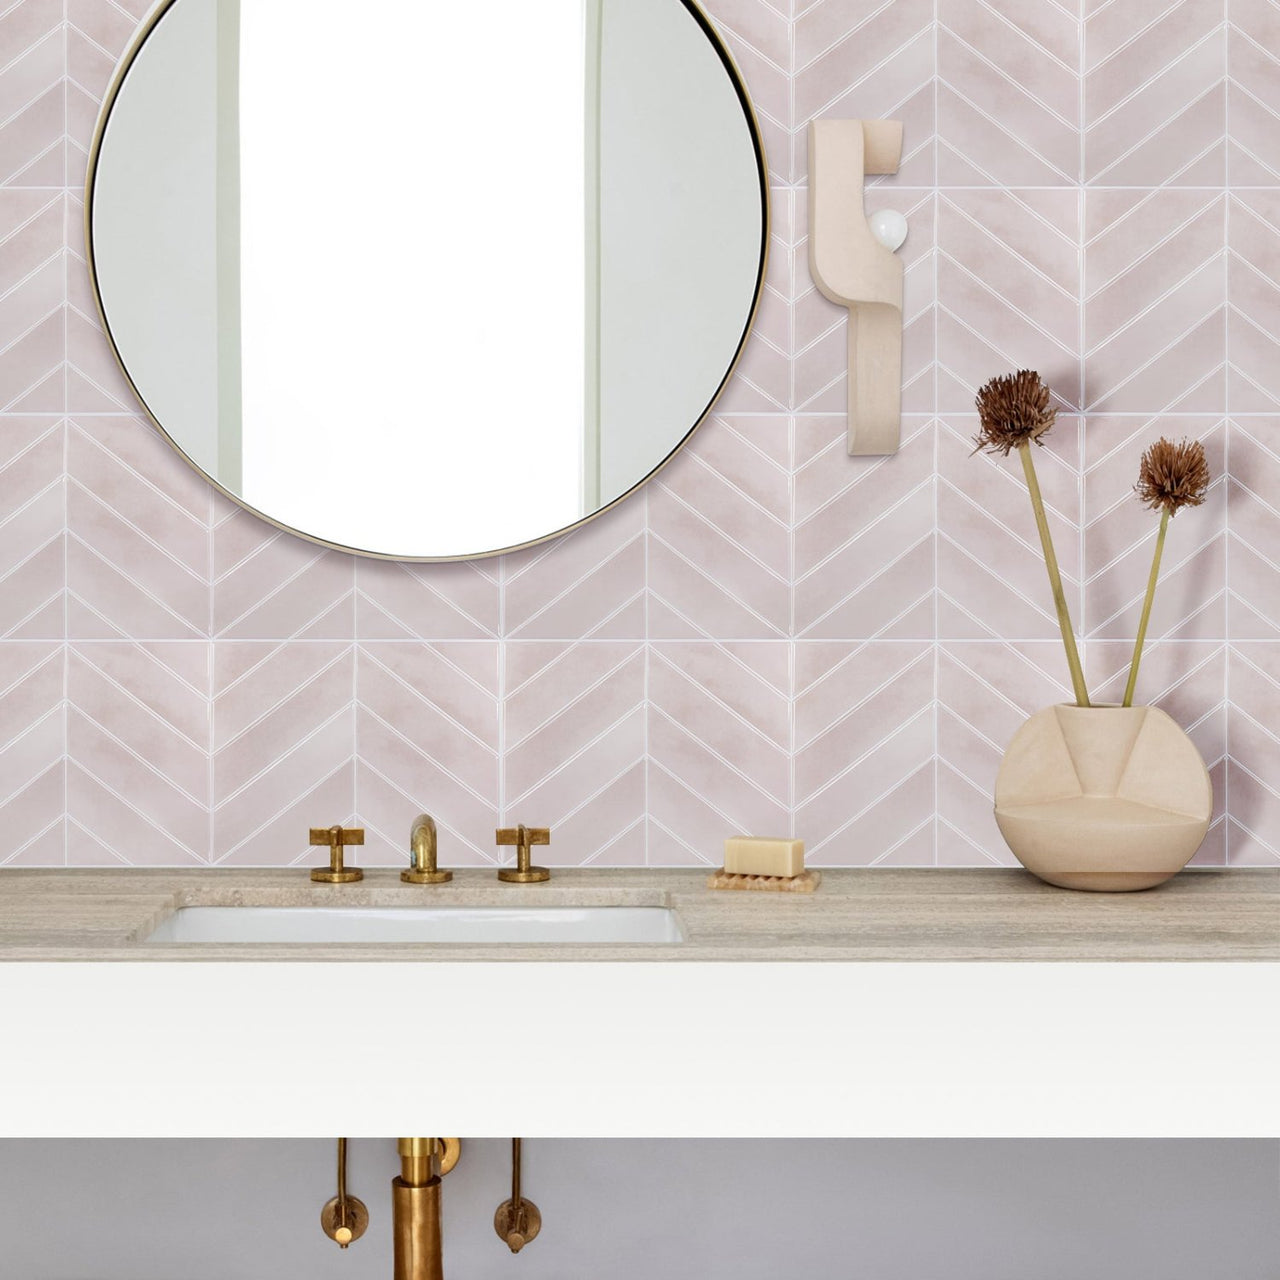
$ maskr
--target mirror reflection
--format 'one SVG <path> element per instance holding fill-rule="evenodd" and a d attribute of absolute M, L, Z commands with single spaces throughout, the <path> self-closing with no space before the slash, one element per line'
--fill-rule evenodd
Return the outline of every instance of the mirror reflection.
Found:
<path fill-rule="evenodd" d="M 391 0 L 365 25 L 320 21 L 306 0 L 171 0 L 144 35 L 107 102 L 90 176 L 89 245 L 102 312 L 121 363 L 148 411 L 187 458 L 226 491 L 276 523 L 330 544 L 402 559 L 458 558 L 530 543 L 568 527 L 615 502 L 662 464 L 709 409 L 737 358 L 760 290 L 766 230 L 763 157 L 744 91 L 702 13 L 686 0 L 496 0 L 448 7 Z"/>

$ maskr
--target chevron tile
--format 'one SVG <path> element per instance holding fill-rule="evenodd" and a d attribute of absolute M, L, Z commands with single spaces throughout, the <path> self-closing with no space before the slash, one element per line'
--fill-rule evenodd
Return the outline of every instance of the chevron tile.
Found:
<path fill-rule="evenodd" d="M 977 422 L 974 416 L 943 419 L 938 431 L 938 634 L 940 639 L 1049 639 L 1060 635 L 1036 524 L 1018 459 L 972 454 Z M 1034 459 L 1072 618 L 1078 631 L 1081 625 L 1079 508 L 1080 420 L 1061 414 L 1044 447 L 1037 449 Z"/>
<path fill-rule="evenodd" d="M 366 828 L 365 864 L 403 865 L 410 826 L 417 814 L 427 810 L 437 822 L 442 865 L 485 865 L 499 860 L 491 838 L 498 823 L 500 686 L 500 648 L 497 643 L 367 643 L 358 649 L 356 677 L 356 806 L 359 819 Z"/>
<path fill-rule="evenodd" d="M 1224 475 L 1227 427 L 1221 419 L 1186 417 L 1175 420 L 1101 417 L 1090 419 L 1085 436 L 1085 609 L 1082 628 L 1091 639 L 1132 639 L 1138 628 L 1159 521 L 1158 515 L 1144 508 L 1133 492 L 1143 451 L 1163 434 L 1201 440 L 1214 478 L 1205 505 L 1182 513 L 1171 522 L 1161 566 L 1161 578 L 1149 626 L 1151 638 L 1221 639 L 1226 627 L 1226 530 L 1227 486 Z"/>
<path fill-rule="evenodd" d="M 1149 640 L 1144 648 L 1134 702 L 1161 707 L 1187 731 L 1209 768 L 1214 790 L 1214 813 L 1210 829 L 1193 862 L 1197 865 L 1223 865 L 1227 860 L 1227 836 L 1226 817 L 1228 705 L 1226 699 L 1228 653 L 1221 641 L 1193 642 Z M 1121 641 L 1088 641 L 1085 656 L 1091 698 L 1096 702 L 1120 703 L 1123 697 L 1132 656 L 1132 638 Z"/>
<path fill-rule="evenodd" d="M 275 529 L 255 515 L 215 495 L 213 522 L 213 628 L 218 639 L 302 639 L 346 640 L 355 637 L 355 579 L 354 558 Z"/>
<path fill-rule="evenodd" d="M 0 13 L 0 186 L 61 187 L 65 176 L 65 114 L 62 83 L 64 74 L 63 9 L 60 0 L 18 0 Z"/>
<path fill-rule="evenodd" d="M 770 242 L 764 290 L 742 356 L 716 406 L 718 412 L 773 412 L 786 409 L 791 402 L 792 298 L 796 269 L 795 242 L 803 227 L 802 191 L 775 187 L 770 191 Z"/>
<path fill-rule="evenodd" d="M 355 816 L 355 655 L 353 645 L 329 642 L 269 643 L 221 643 L 214 647 L 212 714 L 213 861 L 232 865 L 288 865 L 323 862 L 324 851 L 308 846 L 310 826 L 351 825 Z"/>
<path fill-rule="evenodd" d="M 552 542 L 504 556 L 501 569 L 505 636 L 518 639 L 553 639 L 558 640 L 643 638 L 645 623 L 645 499 L 628 500 L 586 525 Z"/>
<path fill-rule="evenodd" d="M 1153 5 L 1146 0 L 1088 0 L 1084 40 L 1084 145 L 1086 182 L 1116 186 L 1221 186 L 1225 181 L 1227 40 L 1223 0 L 1181 0 Z"/>
<path fill-rule="evenodd" d="M 1280 177 L 1280 91 L 1276 90 L 1280 67 L 1280 12 L 1272 0 L 1228 0 L 1227 13 L 1229 22 L 1227 59 L 1228 173 L 1232 186 L 1272 186 Z"/>
<path fill-rule="evenodd" d="M 1072 409 L 1080 404 L 1080 201 L 1075 190 L 954 190 L 939 195 L 937 272 L 938 308 L 938 403 L 949 412 L 971 412 L 976 390 L 993 375 L 1006 369 L 1034 368 L 1043 375 L 1061 408 Z"/>
<path fill-rule="evenodd" d="M 934 182 L 935 150 L 934 69 L 934 0 L 893 0 L 872 6 L 855 0 L 796 0 L 793 30 L 792 127 L 791 181 L 802 182 L 807 178 L 807 123 L 822 116 L 902 120 L 904 127 L 904 153 L 896 185 L 925 186 Z"/>
<path fill-rule="evenodd" d="M 1220 807 L 1200 862 L 1275 865 L 1280 858 L 1280 787 L 1273 766 L 1280 684 L 1280 367 L 1279 238 L 1280 3 L 1275 0 L 883 0 L 709 0 L 709 13 L 749 83 L 766 142 L 772 187 L 771 269 L 752 339 L 714 416 L 645 492 L 574 534 L 503 558 L 449 565 L 359 561 L 281 532 L 212 492 L 144 422 L 97 322 L 82 242 L 81 183 L 102 93 L 152 0 L 15 0 L 0 12 L 0 724 L 0 809 L 22 865 L 315 862 L 305 831 L 314 821 L 363 821 L 367 863 L 399 865 L 413 814 L 436 814 L 446 864 L 493 864 L 492 826 L 522 820 L 555 826 L 552 862 L 631 865 L 714 861 L 728 829 L 796 830 L 818 864 L 983 865 L 1010 860 L 991 818 L 991 790 L 1002 749 L 1026 713 L 1067 695 L 1067 677 L 1030 512 L 1017 466 L 969 456 L 973 389 L 993 373 L 1025 364 L 1045 372 L 1060 401 L 1059 427 L 1037 458 L 1095 696 L 1113 697 L 1124 677 L 1155 525 L 1130 495 L 1138 452 L 1158 434 L 1204 438 L 1219 479 L 1209 503 L 1173 525 L 1140 688 L 1188 727 L 1212 767 Z M 901 118 L 906 138 L 901 174 L 869 180 L 866 204 L 906 212 L 903 451 L 889 460 L 847 457 L 845 316 L 816 292 L 807 272 L 806 123 L 820 115 Z"/>
<path fill-rule="evenodd" d="M 99 102 L 105 97 L 117 61 L 132 38 L 136 24 L 125 12 L 114 9 L 114 5 L 91 5 L 83 2 L 69 7 L 67 30 L 67 76 L 79 89 Z"/>
<path fill-rule="evenodd" d="M 60 643 L 3 640 L 0 644 L 0 819 L 6 832 L 5 849 L 0 861 L 4 865 L 61 865 L 66 854 L 65 802 L 64 649 Z"/>
<path fill-rule="evenodd" d="M 357 637 L 362 640 L 408 640 L 423 636 L 444 639 L 495 639 L 500 629 L 501 595 L 500 570 L 494 559 L 447 564 L 425 564 L 355 559 Z"/>
<path fill-rule="evenodd" d="M 65 628 L 65 487 L 63 481 L 64 425 L 59 419 L 7 417 L 0 420 L 0 636 L 9 639 L 37 639 L 62 638 Z"/>
<path fill-rule="evenodd" d="M 143 413 L 142 408 L 121 370 L 100 323 L 89 277 L 83 226 L 83 200 L 76 194 L 68 194 L 66 204 L 67 295 L 66 318 L 66 394 L 68 410 L 75 413 Z"/>
<path fill-rule="evenodd" d="M 1212 771 L 1218 771 L 1227 754 L 1226 698 L 1228 650 L 1221 641 L 1148 640 L 1143 651 L 1134 703 L 1161 707 L 1186 730 Z M 1122 700 L 1133 652 L 1132 641 L 1089 640 L 1084 651 L 1091 698 L 1097 703 L 1117 703 Z M 1215 822 L 1221 815 L 1221 790 L 1219 786 Z"/>
<path fill-rule="evenodd" d="M 1231 194 L 1228 204 L 1228 308 L 1229 404 L 1234 413 L 1274 412 L 1280 405 L 1280 371 L 1276 368 L 1280 351 L 1280 275 L 1280 200 L 1273 191 L 1241 191 Z"/>
<path fill-rule="evenodd" d="M 0 189 L 0 413 L 59 413 L 63 410 L 64 306 L 62 235 L 63 211 L 60 191 Z"/>
<path fill-rule="evenodd" d="M 1085 197 L 1085 347 L 1086 405 L 1095 412 L 1155 412 L 1221 413 L 1225 410 L 1224 236 L 1225 198 L 1220 191 L 1160 190 L 1089 190 Z"/>
<path fill-rule="evenodd" d="M 1226 857 L 1231 864 L 1274 866 L 1280 863 L 1280 772 L 1275 764 L 1280 757 L 1280 741 L 1275 730 L 1280 721 L 1280 658 L 1274 645 L 1245 642 L 1232 646 L 1229 656 L 1228 689 L 1229 693 L 1228 728 L 1230 755 L 1227 780 L 1229 813 Z"/>
<path fill-rule="evenodd" d="M 648 635 L 654 639 L 732 638 L 763 639 L 786 637 L 790 624 L 790 424 L 788 418 L 769 416 L 716 416 L 699 430 L 689 445 L 648 487 Z"/>
<path fill-rule="evenodd" d="M 1080 22 L 1076 3 L 1053 0 L 1026 0 L 1017 6 L 988 4 L 982 0 L 939 0 L 937 42 L 938 76 L 938 181 L 944 185 L 1075 186 L 1080 174 L 1079 81 Z"/>
<path fill-rule="evenodd" d="M 100 107 L 116 65 L 132 41 L 141 21 L 154 6 L 154 0 L 66 0 L 66 38 L 68 142 L 66 183 L 74 189 L 83 187 L 86 174 L 89 146 Z"/>
<path fill-rule="evenodd" d="M 1236 641 L 1280 640 L 1280 497 L 1279 418 L 1249 418 L 1230 423 L 1228 439 L 1227 548 L 1227 636 Z"/>
<path fill-rule="evenodd" d="M 575 644 L 513 640 L 504 646 L 502 823 L 553 827 L 552 844 L 538 857 L 553 865 L 609 864 L 642 865 L 645 860 L 645 655 L 642 643 L 607 641 Z"/>
<path fill-rule="evenodd" d="M 790 156 L 791 56 L 790 0 L 705 0 L 702 7 L 712 21 L 734 60 L 750 93 L 765 147 L 771 180 L 787 182 Z"/>
<path fill-rule="evenodd" d="M 724 838 L 736 832 L 785 835 L 790 833 L 790 686 L 790 645 L 780 641 L 709 643 L 693 641 L 651 644 L 648 653 L 648 781 L 649 861 L 651 865 L 720 864 Z"/>
<path fill-rule="evenodd" d="M 68 424 L 67 463 L 67 626 L 72 639 L 196 639 L 210 635 L 210 491 L 208 485 L 186 466 L 149 424 L 135 417 L 77 417 Z"/>
<path fill-rule="evenodd" d="M 864 202 L 869 213 L 886 207 L 905 214 L 909 225 L 908 238 L 900 253 L 904 263 L 903 304 L 903 371 L 902 406 L 905 413 L 929 413 L 935 405 L 935 318 L 936 286 L 935 237 L 936 202 L 933 191 L 886 186 L 868 188 Z M 793 307 L 792 403 L 799 412 L 848 413 L 848 310 L 828 300 L 818 290 L 809 273 L 807 191 L 801 188 L 794 193 L 797 215 L 793 265 L 795 295 Z"/>
<path fill-rule="evenodd" d="M 937 749 L 938 753 L 938 862 L 946 866 L 1016 864 L 1000 834 L 992 812 L 995 780 L 1004 751 L 1025 719 L 1041 707 L 1071 698 L 1069 681 L 1060 642 L 951 641 L 940 646 L 938 657 Z"/>
<path fill-rule="evenodd" d="M 848 457 L 846 423 L 844 417 L 804 417 L 796 420 L 794 634 L 807 639 L 931 638 L 934 631 L 935 545 L 934 422 L 928 418 L 904 418 L 902 447 L 895 457 L 871 460 Z"/>
<path fill-rule="evenodd" d="M 71 48 L 81 45 L 97 54 L 98 65 L 106 65 L 106 75 L 93 76 L 82 73 L 74 77 L 83 88 L 102 97 L 112 68 L 134 40 L 140 21 L 155 7 L 154 0 L 110 0 L 109 4 L 98 0 L 65 0 L 66 20 L 73 42 Z M 84 66 L 89 54 L 69 55 L 72 67 Z"/>
<path fill-rule="evenodd" d="M 205 643 L 121 642 L 73 644 L 67 658 L 67 772 L 68 862 L 75 866 L 116 862 L 156 865 L 202 864 L 208 860 L 210 846 L 209 793 L 209 646 Z"/>
<path fill-rule="evenodd" d="M 918 642 L 875 642 L 870 644 L 797 641 L 795 648 L 795 749 L 794 754 L 795 832 L 806 841 L 806 858 L 812 865 L 930 865 L 934 860 L 934 662 L 932 645 Z"/>

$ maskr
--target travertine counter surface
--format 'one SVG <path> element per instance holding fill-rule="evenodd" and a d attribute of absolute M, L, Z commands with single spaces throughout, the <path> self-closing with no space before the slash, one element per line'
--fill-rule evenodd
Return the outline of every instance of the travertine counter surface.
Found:
<path fill-rule="evenodd" d="M 370 869 L 361 883 L 338 886 L 312 885 L 305 870 L 0 870 L 0 960 L 47 960 L 613 960 L 744 961 L 1235 960 L 1280 961 L 1280 869 L 1189 870 L 1158 889 L 1132 894 L 1091 894 L 1054 889 L 1019 870 L 824 870 L 822 887 L 811 895 L 708 891 L 705 870 L 558 870 L 550 883 L 528 886 L 498 885 L 491 871 L 460 870 L 446 886 L 405 886 L 395 870 Z M 193 944 L 147 945 L 146 938 L 159 922 L 181 906 L 668 906 L 676 912 L 686 941 L 661 945 L 541 944 Z"/>

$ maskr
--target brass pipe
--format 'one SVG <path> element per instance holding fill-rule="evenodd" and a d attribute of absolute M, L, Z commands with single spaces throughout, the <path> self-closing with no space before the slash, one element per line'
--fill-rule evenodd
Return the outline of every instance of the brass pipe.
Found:
<path fill-rule="evenodd" d="M 423 1185 L 438 1173 L 439 1144 L 436 1138 L 399 1138 L 398 1143 L 398 1152 L 401 1158 L 403 1179 L 410 1186 Z"/>
<path fill-rule="evenodd" d="M 402 1166 L 401 1175 L 392 1181 L 394 1264 L 394 1280 L 443 1280 L 441 1225 L 441 1177 L 439 1171 L 439 1144 L 436 1138 L 403 1138 L 397 1143 Z"/>
<path fill-rule="evenodd" d="M 339 1245 L 344 1248 L 350 1243 L 351 1235 L 348 1225 L 348 1206 L 346 1186 L 347 1151 L 347 1139 L 341 1136 L 337 1141 L 337 1184 Z"/>

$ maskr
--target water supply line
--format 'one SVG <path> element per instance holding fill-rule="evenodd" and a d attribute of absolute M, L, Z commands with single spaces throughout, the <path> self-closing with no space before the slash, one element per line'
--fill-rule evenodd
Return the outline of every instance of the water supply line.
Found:
<path fill-rule="evenodd" d="M 337 1195 L 325 1204 L 321 1212 L 321 1225 L 326 1235 L 344 1249 L 364 1234 L 368 1226 L 369 1216 L 366 1206 L 357 1198 L 347 1193 L 347 1138 L 338 1138 L 337 1143 Z"/>
<path fill-rule="evenodd" d="M 537 1205 L 522 1196 L 522 1139 L 512 1138 L 512 1188 L 511 1197 L 500 1204 L 495 1214 L 494 1227 L 497 1234 L 508 1246 L 513 1254 L 518 1253 L 523 1247 L 537 1236 L 541 1227 L 541 1216 Z"/>

